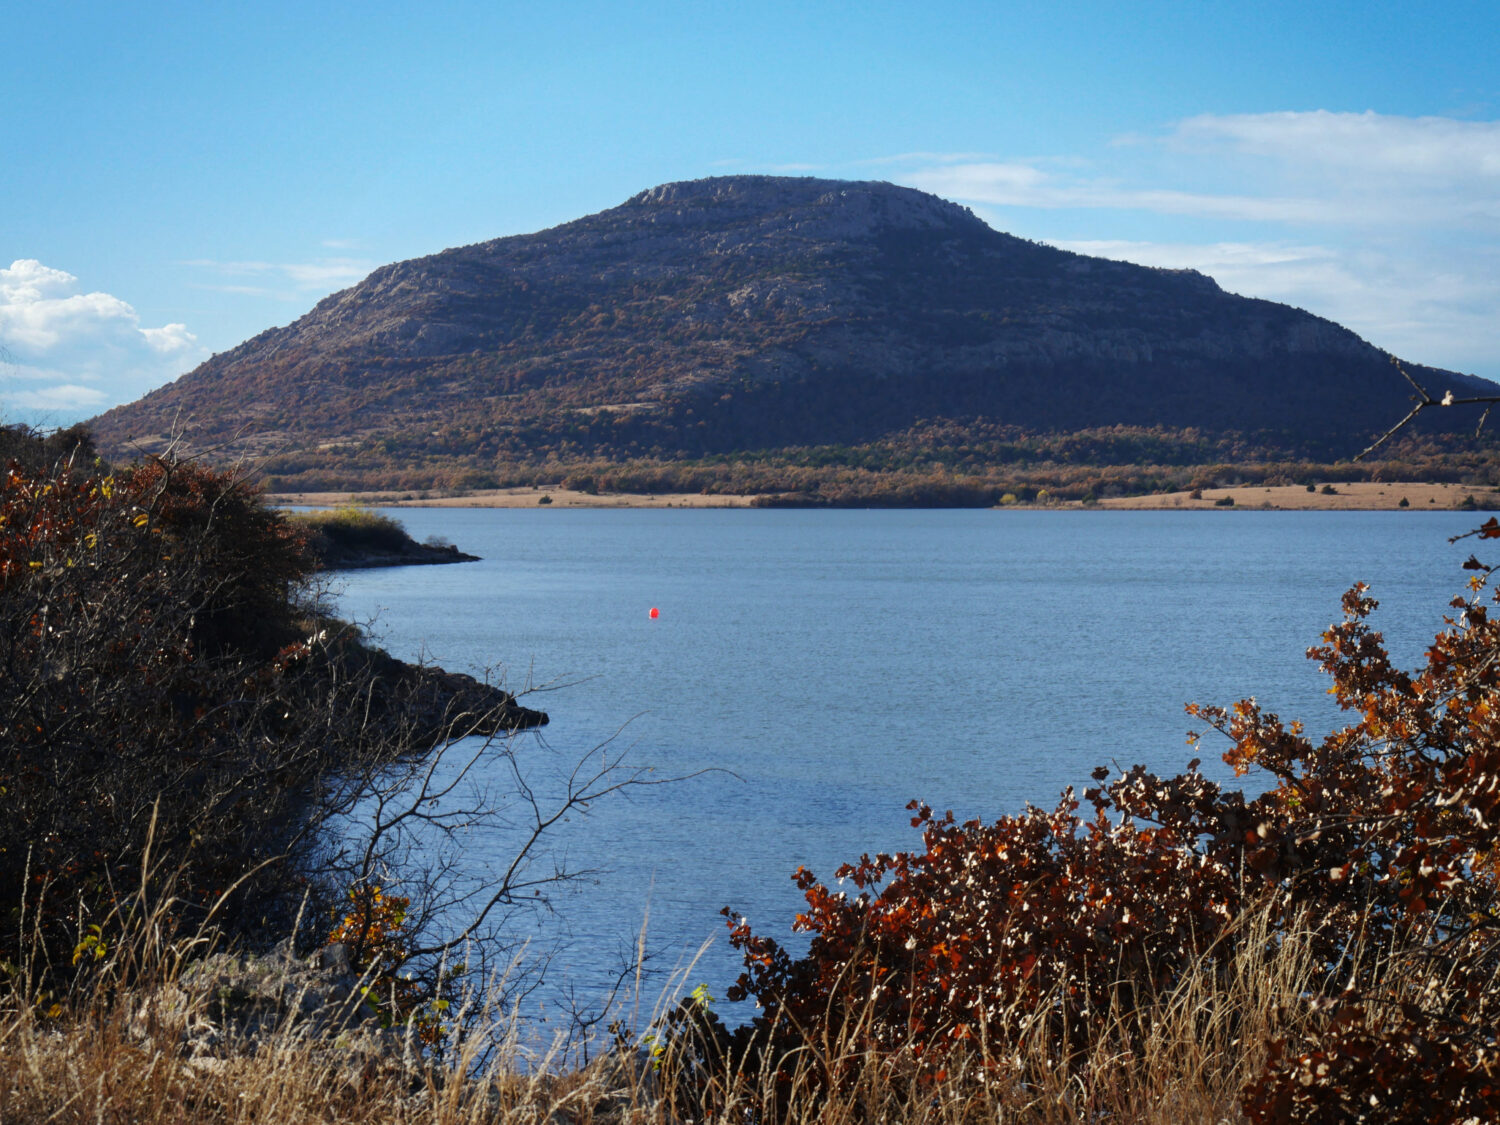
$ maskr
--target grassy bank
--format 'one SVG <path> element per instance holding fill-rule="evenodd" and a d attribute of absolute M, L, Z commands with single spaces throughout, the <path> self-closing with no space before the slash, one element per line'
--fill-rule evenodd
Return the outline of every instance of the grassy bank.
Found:
<path fill-rule="evenodd" d="M 326 570 L 354 569 L 398 565 L 417 565 L 476 561 L 476 557 L 462 552 L 450 542 L 433 538 L 420 544 L 410 536 L 401 522 L 344 498 L 335 507 L 294 513 L 287 517 L 289 524 L 301 534 L 305 550 L 316 565 Z"/>
<path fill-rule="evenodd" d="M 1023 501 L 1011 493 L 1000 493 L 992 507 L 1061 510 L 1084 508 L 1150 510 L 1238 509 L 1304 511 L 1359 510 L 1485 510 L 1500 504 L 1500 493 L 1491 487 L 1471 484 L 1392 480 L 1326 484 L 1309 489 L 1303 485 L 1222 485 L 1128 496 L 1107 496 L 1087 501 L 1046 496 Z M 268 498 L 277 504 L 303 506 L 506 508 L 734 508 L 759 506 L 767 497 L 696 493 L 645 494 L 612 492 L 582 492 L 562 488 L 532 487 L 464 492 L 374 493 L 325 492 L 273 494 Z M 795 499 L 782 497 L 777 503 L 790 506 Z"/>
<path fill-rule="evenodd" d="M 923 1075 L 916 1041 L 896 1052 L 874 1052 L 858 1019 L 826 1039 L 742 1073 L 712 1073 L 686 1040 L 657 1040 L 595 1054 L 591 1061 L 523 1049 L 523 1034 L 504 1008 L 475 997 L 468 1044 L 441 1059 L 426 1055 L 413 1035 L 401 1048 L 374 1051 L 356 1035 L 319 1039 L 291 1018 L 253 1046 L 227 1038 L 194 1058 L 183 1045 L 202 1040 L 201 1022 L 213 1018 L 213 997 L 199 996 L 189 1008 L 163 1004 L 170 979 L 140 980 L 127 989 L 72 995 L 55 1015 L 13 1007 L 0 1021 L 0 1119 L 15 1123 L 119 1121 L 143 1125 L 358 1122 L 364 1125 L 468 1125 L 494 1121 L 617 1122 L 751 1121 L 838 1125 L 851 1121 L 949 1125 L 999 1121 L 1056 1125 L 1108 1122 L 1154 1125 L 1240 1121 L 1239 1091 L 1260 1069 L 1271 1043 L 1306 1015 L 1311 953 L 1294 932 L 1273 958 L 1265 954 L 1271 930 L 1263 918 L 1245 921 L 1266 929 L 1225 972 L 1190 974 L 1146 1005 L 1109 1013 L 1109 1032 L 1075 1058 L 1027 1010 L 1007 1010 L 993 1027 L 993 1038 L 953 1057 L 942 1076 Z"/>

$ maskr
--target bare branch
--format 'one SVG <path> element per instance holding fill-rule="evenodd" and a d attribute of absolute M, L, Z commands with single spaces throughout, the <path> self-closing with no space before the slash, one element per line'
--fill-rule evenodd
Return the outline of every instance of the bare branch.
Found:
<path fill-rule="evenodd" d="M 1425 408 L 1431 406 L 1447 407 L 1454 406 L 1485 405 L 1485 409 L 1475 432 L 1477 437 L 1482 428 L 1493 405 L 1500 402 L 1500 395 L 1457 397 L 1450 390 L 1440 399 L 1434 399 L 1430 394 L 1406 369 L 1399 359 L 1393 356 L 1390 361 L 1418 393 L 1415 406 L 1397 423 L 1358 454 L 1350 460 L 1357 462 L 1382 445 L 1408 424 Z"/>
<path fill-rule="evenodd" d="M 1397 423 L 1363 450 L 1354 456 L 1351 460 L 1356 462 L 1361 460 L 1368 454 L 1387 441 L 1412 420 L 1432 400 L 1427 400 L 1416 405 Z"/>

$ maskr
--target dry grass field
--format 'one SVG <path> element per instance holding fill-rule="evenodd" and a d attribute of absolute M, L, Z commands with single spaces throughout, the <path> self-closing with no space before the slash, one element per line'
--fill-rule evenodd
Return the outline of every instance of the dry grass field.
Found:
<path fill-rule="evenodd" d="M 755 497 L 736 495 L 713 495 L 698 493 L 664 493 L 654 494 L 586 493 L 558 487 L 523 487 L 467 492 L 459 494 L 384 492 L 373 493 L 323 492 L 267 494 L 268 503 L 280 506 L 338 507 L 353 504 L 362 506 L 395 507 L 531 508 L 552 506 L 558 508 L 720 508 L 749 506 Z"/>
<path fill-rule="evenodd" d="M 1500 501 L 1500 494 L 1483 486 L 1414 482 L 1355 482 L 1332 485 L 1310 491 L 1299 485 L 1269 487 L 1255 486 L 1204 489 L 1197 498 L 1187 491 L 1101 499 L 1091 506 L 1103 509 L 1208 509 L 1223 508 L 1273 510 L 1383 510 L 1400 508 L 1403 498 L 1410 510 L 1458 509 L 1471 496 L 1480 508 Z M 336 507 L 351 504 L 381 507 L 560 508 L 724 508 L 752 506 L 755 496 L 691 493 L 630 494 L 626 493 L 585 493 L 557 487 L 530 487 L 448 494 L 437 492 L 408 493 L 396 492 L 366 493 L 336 492 L 286 493 L 267 495 L 268 502 L 280 506 Z M 1080 508 L 1080 502 L 1049 505 L 1056 508 Z M 1232 506 L 1221 502 L 1226 498 L 1234 500 Z"/>
<path fill-rule="evenodd" d="M 1399 509 L 1404 499 L 1409 510 L 1437 510 L 1459 508 L 1468 496 L 1481 506 L 1496 499 L 1494 491 L 1486 487 L 1455 484 L 1408 482 L 1353 482 L 1331 485 L 1310 491 L 1304 486 L 1294 485 L 1270 487 L 1260 486 L 1203 489 L 1197 498 L 1188 492 L 1102 499 L 1096 506 L 1111 509 L 1189 509 L 1230 507 L 1221 503 L 1225 498 L 1232 499 L 1234 509 L 1309 510 L 1380 510 Z"/>

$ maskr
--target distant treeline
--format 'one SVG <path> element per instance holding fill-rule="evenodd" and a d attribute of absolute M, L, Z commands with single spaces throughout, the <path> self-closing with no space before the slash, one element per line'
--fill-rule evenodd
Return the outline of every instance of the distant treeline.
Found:
<path fill-rule="evenodd" d="M 304 452 L 269 458 L 265 465 L 268 487 L 277 491 L 355 491 L 405 493 L 558 485 L 583 491 L 649 494 L 666 492 L 761 496 L 764 503 L 830 506 L 990 506 L 1006 502 L 1072 501 L 1239 485 L 1271 486 L 1374 481 L 1425 481 L 1488 486 L 1500 483 L 1500 473 L 1488 438 L 1414 434 L 1384 450 L 1380 461 L 1350 462 L 1350 451 L 1329 449 L 1327 459 L 1263 456 L 1264 438 L 1149 427 L 1115 426 L 1058 434 L 1029 434 L 1010 427 L 938 420 L 877 442 L 854 445 L 824 445 L 689 458 L 657 454 L 634 457 L 598 456 L 560 447 L 538 458 L 486 462 L 478 455 L 387 448 L 388 438 L 335 460 Z"/>

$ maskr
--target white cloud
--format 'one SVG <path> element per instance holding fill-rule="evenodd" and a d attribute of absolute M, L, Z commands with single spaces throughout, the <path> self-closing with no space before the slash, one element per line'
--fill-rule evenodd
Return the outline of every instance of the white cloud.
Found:
<path fill-rule="evenodd" d="M 904 182 L 947 198 L 999 206 L 1051 209 L 1103 209 L 1145 211 L 1157 214 L 1227 220 L 1302 223 L 1342 223 L 1413 219 L 1410 211 L 1381 202 L 1352 208 L 1347 201 L 1307 196 L 1222 194 L 1166 188 L 1131 188 L 1107 179 L 1092 179 L 1076 174 L 1058 174 L 1030 163 L 955 164 L 911 173 Z"/>
<path fill-rule="evenodd" d="M 77 277 L 32 259 L 20 259 L 0 271 L 0 418 L 62 425 L 134 398 L 190 369 L 208 355 L 187 327 L 179 323 L 143 328 L 132 305 L 106 292 L 81 292 Z"/>
<path fill-rule="evenodd" d="M 0 270 L 0 300 L 7 304 L 39 301 L 45 298 L 67 296 L 78 280 L 74 276 L 63 271 L 46 267 L 36 260 L 16 260 L 8 270 Z"/>
<path fill-rule="evenodd" d="M 310 263 L 287 264 L 279 267 L 300 289 L 332 289 L 352 285 L 363 279 L 375 267 L 367 262 L 344 258 L 333 258 Z"/>
<path fill-rule="evenodd" d="M 1202 115 L 1179 122 L 1164 139 L 1170 152 L 1206 161 L 1222 162 L 1226 171 L 1263 180 L 1269 177 L 1301 185 L 1306 192 L 1328 202 L 1335 209 L 1325 221 L 1358 224 L 1374 222 L 1465 229 L 1500 230 L 1500 122 L 1318 111 L 1215 116 Z"/>
<path fill-rule="evenodd" d="M 182 323 L 171 323 L 161 328 L 140 330 L 150 346 L 159 353 L 163 355 L 187 351 L 193 348 L 198 340 Z"/>
<path fill-rule="evenodd" d="M 1226 242 L 1209 244 L 1167 243 L 1121 240 L 1058 240 L 1052 244 L 1079 253 L 1127 261 L 1163 268 L 1190 268 L 1213 274 L 1223 286 L 1237 292 L 1225 279 L 1240 271 L 1254 273 L 1269 268 L 1315 268 L 1335 257 L 1337 252 L 1324 246 L 1277 243 Z"/>
<path fill-rule="evenodd" d="M 61 382 L 39 388 L 8 391 L 3 395 L 13 408 L 30 416 L 39 417 L 42 424 L 63 424 L 80 416 L 100 412 L 112 405 L 107 394 L 98 388 L 73 383 Z"/>
<path fill-rule="evenodd" d="M 1146 148 L 1147 165 L 1127 180 L 1115 166 L 1104 176 L 1093 166 L 1063 168 L 1057 161 L 1035 158 L 1022 161 L 970 161 L 912 153 L 906 163 L 918 165 L 905 179 L 916 186 L 949 197 L 1000 206 L 1133 210 L 1167 215 L 1301 224 L 1437 226 L 1500 225 L 1500 123 L 1315 111 L 1238 115 L 1198 115 L 1175 124 L 1157 144 L 1135 135 L 1118 140 L 1112 165 L 1133 165 L 1123 153 Z M 1202 181 L 1232 181 L 1234 191 L 1144 181 L 1185 176 Z M 1178 158 L 1170 170 L 1150 164 L 1151 148 Z"/>

